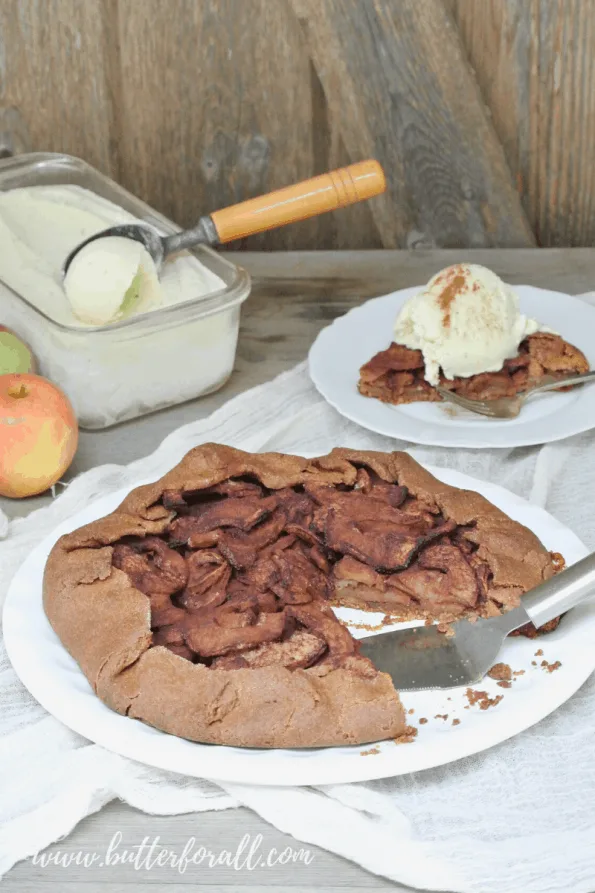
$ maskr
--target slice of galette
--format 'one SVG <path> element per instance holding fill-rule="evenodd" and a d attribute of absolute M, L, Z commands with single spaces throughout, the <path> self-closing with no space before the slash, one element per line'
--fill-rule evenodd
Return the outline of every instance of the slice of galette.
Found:
<path fill-rule="evenodd" d="M 561 379 L 572 374 L 582 374 L 589 371 L 589 363 L 581 351 L 555 334 L 540 332 L 530 335 L 521 343 L 516 357 L 505 360 L 500 371 L 479 373 L 468 377 L 448 379 L 441 373 L 439 379 L 439 385 L 464 397 L 475 400 L 489 400 L 515 396 L 541 383 L 546 376 Z M 393 342 L 387 349 L 379 352 L 361 367 L 358 388 L 362 395 L 395 405 L 417 402 L 441 402 L 442 398 L 436 389 L 427 381 L 423 353 Z"/>

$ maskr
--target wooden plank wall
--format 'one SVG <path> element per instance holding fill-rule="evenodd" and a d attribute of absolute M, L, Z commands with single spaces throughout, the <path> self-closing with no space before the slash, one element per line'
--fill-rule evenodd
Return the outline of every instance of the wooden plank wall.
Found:
<path fill-rule="evenodd" d="M 387 195 L 372 202 L 245 241 L 240 247 L 282 249 L 409 247 L 470 247 L 593 244 L 595 185 L 592 145 L 595 132 L 595 0 L 0 0 L 0 153 L 25 149 L 63 151 L 85 158 L 181 224 L 191 224 L 198 214 L 369 155 L 383 162 L 390 182 Z"/>

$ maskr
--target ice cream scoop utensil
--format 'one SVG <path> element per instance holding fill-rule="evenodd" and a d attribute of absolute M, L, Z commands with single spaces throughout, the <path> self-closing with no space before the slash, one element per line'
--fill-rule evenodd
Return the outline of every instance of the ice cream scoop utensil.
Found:
<path fill-rule="evenodd" d="M 379 195 L 386 190 L 386 182 L 382 168 L 376 160 L 366 160 L 304 181 L 201 217 L 195 227 L 165 237 L 150 224 L 129 224 L 110 227 L 81 242 L 67 257 L 63 266 L 64 277 L 74 257 L 80 250 L 94 240 L 106 237 L 124 237 L 139 241 L 149 252 L 158 270 L 167 256 L 199 244 L 218 245 L 315 216 Z"/>
<path fill-rule="evenodd" d="M 377 669 L 390 675 L 397 690 L 445 689 L 478 683 L 495 662 L 507 635 L 529 622 L 539 627 L 577 605 L 595 592 L 595 552 L 535 588 L 523 596 L 520 607 L 493 618 L 477 620 L 473 623 L 463 620 L 453 624 L 454 635 L 448 636 L 438 631 L 437 626 L 421 626 L 410 629 L 390 631 L 365 637 L 361 641 L 361 653 L 372 660 Z"/>
<path fill-rule="evenodd" d="M 563 387 L 588 383 L 595 380 L 595 370 L 586 373 L 559 378 L 548 376 L 544 377 L 540 384 L 514 397 L 508 397 L 491 400 L 473 400 L 459 395 L 455 392 L 441 386 L 436 386 L 436 390 L 444 400 L 455 404 L 474 413 L 498 419 L 511 419 L 518 416 L 526 400 L 535 394 L 559 389 Z"/>

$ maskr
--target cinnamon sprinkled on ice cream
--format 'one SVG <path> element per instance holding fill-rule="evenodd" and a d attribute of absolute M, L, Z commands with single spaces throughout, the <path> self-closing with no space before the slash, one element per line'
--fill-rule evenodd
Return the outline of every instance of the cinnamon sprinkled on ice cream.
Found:
<path fill-rule="evenodd" d="M 394 339 L 396 343 L 422 352 L 425 365 L 425 378 L 431 385 L 437 385 L 441 368 L 446 378 L 467 377 L 484 372 L 499 371 L 506 359 L 517 355 L 520 343 L 529 335 L 539 331 L 547 331 L 536 321 L 521 314 L 517 294 L 492 271 L 479 265 L 460 263 L 444 269 L 431 279 L 425 288 L 406 302 L 397 317 L 394 328 Z"/>

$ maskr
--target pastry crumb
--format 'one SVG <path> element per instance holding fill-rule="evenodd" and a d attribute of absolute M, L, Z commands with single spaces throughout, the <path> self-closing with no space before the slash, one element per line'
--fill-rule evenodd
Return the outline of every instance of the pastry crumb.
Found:
<path fill-rule="evenodd" d="M 378 746 L 374 746 L 367 750 L 361 751 L 360 754 L 362 756 L 374 755 L 380 753 L 380 749 Z"/>
<path fill-rule="evenodd" d="M 503 695 L 499 695 L 494 698 L 489 698 L 487 692 L 483 691 L 472 690 L 471 688 L 467 688 L 466 695 L 469 701 L 469 706 L 472 706 L 478 703 L 481 710 L 485 710 L 490 707 L 495 706 L 503 699 Z"/>
<path fill-rule="evenodd" d="M 468 700 L 470 706 L 472 706 L 479 701 L 483 699 L 488 697 L 487 691 L 479 691 L 467 688 L 465 693 Z"/>
<path fill-rule="evenodd" d="M 561 663 L 559 660 L 552 663 L 548 663 L 545 659 L 541 663 L 541 667 L 543 667 L 547 672 L 551 673 L 563 665 Z"/>
<path fill-rule="evenodd" d="M 394 743 L 397 744 L 408 743 L 414 740 L 418 733 L 418 729 L 411 726 L 407 726 L 401 735 L 393 739 Z"/>
<path fill-rule="evenodd" d="M 532 666 L 537 666 L 537 662 L 534 660 L 532 660 L 531 663 Z"/>
<path fill-rule="evenodd" d="M 382 622 L 378 624 L 374 625 L 367 624 L 362 622 L 354 621 L 340 621 L 346 628 L 351 629 L 364 630 L 368 632 L 377 632 L 383 628 Z"/>
<path fill-rule="evenodd" d="M 454 718 L 452 721 L 452 725 L 455 726 L 459 724 L 460 724 L 461 720 L 457 718 Z"/>
<path fill-rule="evenodd" d="M 514 677 L 518 677 L 523 675 L 525 674 L 525 670 L 516 670 L 518 671 L 513 671 L 513 675 Z"/>
<path fill-rule="evenodd" d="M 500 687 L 510 689 L 513 683 L 509 680 L 501 680 L 496 683 Z"/>
<path fill-rule="evenodd" d="M 419 724 L 426 724 L 428 721 L 428 719 L 424 717 L 421 717 L 419 720 Z"/>
<path fill-rule="evenodd" d="M 543 656 L 544 652 L 543 653 L 543 649 L 539 648 L 535 653 L 535 657 Z"/>
<path fill-rule="evenodd" d="M 438 714 L 433 718 L 438 719 L 448 720 L 448 714 Z"/>
<path fill-rule="evenodd" d="M 493 665 L 486 675 L 495 680 L 506 681 L 510 681 L 513 674 L 510 665 L 500 662 Z"/>
<path fill-rule="evenodd" d="M 481 710 L 485 710 L 489 708 L 497 705 L 503 699 L 503 695 L 499 695 L 494 698 L 490 699 L 482 700 L 479 705 Z"/>
<path fill-rule="evenodd" d="M 446 622 L 440 622 L 437 626 L 438 632 L 445 635 L 445 637 L 452 637 L 455 635 L 455 631 L 450 623 Z"/>
<path fill-rule="evenodd" d="M 413 715 L 415 712 L 414 708 L 410 708 L 407 712 L 408 712 L 408 715 Z"/>

